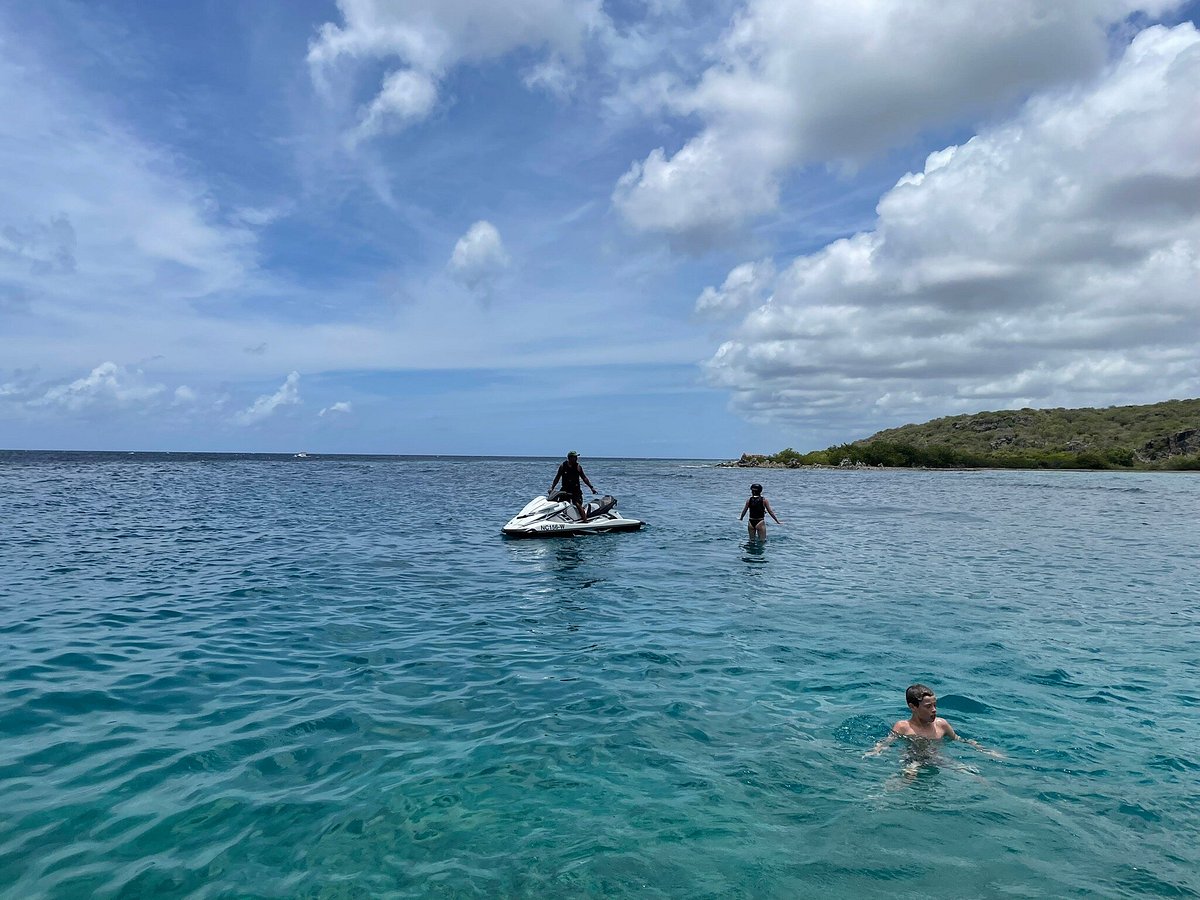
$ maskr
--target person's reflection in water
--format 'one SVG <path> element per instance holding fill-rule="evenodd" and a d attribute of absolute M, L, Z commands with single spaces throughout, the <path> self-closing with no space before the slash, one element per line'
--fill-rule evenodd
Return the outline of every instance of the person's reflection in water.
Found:
<path fill-rule="evenodd" d="M 765 543 L 761 541 L 752 539 L 744 542 L 740 545 L 743 552 L 742 559 L 745 563 L 762 564 L 766 563 L 765 552 Z"/>
<path fill-rule="evenodd" d="M 565 572 L 573 570 L 579 567 L 583 561 L 583 556 L 578 539 L 571 538 L 553 539 L 556 543 L 554 556 L 556 572 Z"/>

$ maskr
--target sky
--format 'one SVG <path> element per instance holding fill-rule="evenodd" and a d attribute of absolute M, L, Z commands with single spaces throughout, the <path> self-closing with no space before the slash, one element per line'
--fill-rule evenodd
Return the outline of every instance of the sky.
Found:
<path fill-rule="evenodd" d="M 459 0 L 200 0 L 190 3 L 43 0 L 0 3 L 0 448 L 422 454 L 707 458 L 823 448 L 908 423 L 983 410 L 1140 404 L 1200 394 L 1200 0 Z"/>

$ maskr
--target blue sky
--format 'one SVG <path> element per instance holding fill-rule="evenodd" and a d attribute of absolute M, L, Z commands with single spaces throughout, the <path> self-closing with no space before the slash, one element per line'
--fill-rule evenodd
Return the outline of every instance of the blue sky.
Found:
<path fill-rule="evenodd" d="M 1200 396 L 1200 3 L 1128 0 L 865 0 L 856 4 L 803 0 L 508 0 L 146 3 L 49 1 L 0 6 L 0 414 L 0 447 L 37 448 L 557 455 L 574 446 L 587 456 L 734 457 L 740 453 L 819 448 L 940 415 L 1010 407 L 1100 406 Z"/>

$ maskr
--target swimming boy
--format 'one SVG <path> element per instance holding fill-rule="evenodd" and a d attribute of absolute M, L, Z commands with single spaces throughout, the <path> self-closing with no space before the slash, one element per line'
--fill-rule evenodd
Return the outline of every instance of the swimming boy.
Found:
<path fill-rule="evenodd" d="M 947 719 L 937 717 L 936 696 L 930 688 L 922 684 L 913 684 L 906 689 L 906 702 L 912 715 L 906 720 L 899 720 L 893 726 L 888 736 L 878 742 L 865 756 L 877 755 L 898 737 L 908 738 L 916 751 L 929 749 L 930 742 L 940 740 L 961 741 L 982 752 L 997 758 L 1004 758 L 1001 754 L 985 748 L 972 739 L 960 739 Z"/>

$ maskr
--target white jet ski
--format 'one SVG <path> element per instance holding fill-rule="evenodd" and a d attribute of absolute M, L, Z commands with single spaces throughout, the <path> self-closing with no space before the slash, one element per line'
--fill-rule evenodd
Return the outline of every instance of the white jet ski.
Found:
<path fill-rule="evenodd" d="M 581 521 L 578 512 L 566 493 L 559 491 L 550 497 L 538 496 L 531 501 L 503 527 L 502 534 L 511 537 L 547 537 L 640 530 L 644 523 L 638 520 L 624 517 L 615 510 L 617 500 L 609 495 L 592 500 L 585 505 L 587 521 Z"/>

